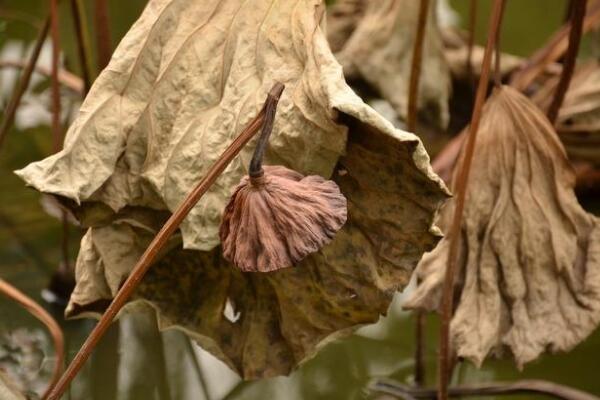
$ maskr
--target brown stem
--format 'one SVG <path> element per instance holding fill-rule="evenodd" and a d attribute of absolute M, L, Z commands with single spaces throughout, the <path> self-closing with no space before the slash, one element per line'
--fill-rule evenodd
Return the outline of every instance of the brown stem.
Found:
<path fill-rule="evenodd" d="M 549 64 L 562 58 L 568 48 L 567 38 L 571 31 L 569 23 L 552 36 L 546 45 L 535 53 L 521 70 L 515 73 L 511 79 L 510 85 L 516 89 L 521 91 L 525 91 L 543 70 Z M 432 162 L 432 167 L 434 171 L 448 181 L 466 134 L 464 130 L 462 133 L 454 137 L 441 151 Z M 587 8 L 587 14 L 584 19 L 583 23 L 582 32 L 583 33 L 600 26 L 600 0 L 595 0 L 590 2 Z"/>
<path fill-rule="evenodd" d="M 425 385 L 426 377 L 426 372 L 424 359 L 425 347 L 426 315 L 424 311 L 420 310 L 416 310 L 414 313 L 415 317 L 415 352 L 414 356 L 415 360 L 414 375 L 414 382 L 417 387 L 421 387 Z"/>
<path fill-rule="evenodd" d="M 265 105 L 259 113 L 239 135 L 212 166 L 205 176 L 187 196 L 157 234 L 136 264 L 126 281 L 119 290 L 95 327 L 86 340 L 49 396 L 49 400 L 58 400 L 81 368 L 118 313 L 138 286 L 147 271 L 156 259 L 158 254 L 191 210 L 245 145 L 258 131 L 265 119 L 266 104 L 277 103 L 279 98 L 272 95 L 280 95 L 282 88 L 278 91 L 274 90 L 282 84 L 276 84 L 270 92 Z"/>
<path fill-rule="evenodd" d="M 583 22 L 585 17 L 587 0 L 575 0 L 572 2 L 571 19 L 571 27 L 569 35 L 569 42 L 564 61 L 561 75 L 551 104 L 547 112 L 547 117 L 553 126 L 556 120 L 573 75 L 582 34 L 583 26 Z"/>
<path fill-rule="evenodd" d="M 547 65 L 560 59 L 566 53 L 568 46 L 568 36 L 569 38 L 572 24 L 568 23 L 556 32 L 550 39 L 545 46 L 536 51 L 524 66 L 512 76 L 510 85 L 520 91 L 525 91 L 544 70 Z M 600 26 L 600 0 L 595 0 L 589 4 L 587 14 L 583 20 L 582 34 Z"/>
<path fill-rule="evenodd" d="M 2 123 L 0 126 L 0 149 L 7 134 L 12 125 L 17 110 L 20 104 L 22 97 L 29 85 L 33 71 L 36 65 L 44 42 L 49 30 L 50 22 L 50 17 L 48 17 L 39 33 L 34 46 L 33 51 L 25 69 L 24 69 L 19 81 L 15 88 L 10 100 L 5 110 Z"/>
<path fill-rule="evenodd" d="M 597 396 L 566 386 L 542 380 L 522 380 L 513 382 L 499 382 L 458 386 L 449 388 L 448 395 L 452 397 L 485 396 L 523 394 L 542 394 L 565 400 L 600 400 Z M 392 381 L 378 381 L 371 385 L 371 389 L 376 391 L 394 396 L 403 399 L 436 399 L 437 393 L 435 389 L 417 388 L 411 387 Z"/>
<path fill-rule="evenodd" d="M 263 176 L 264 172 L 262 167 L 262 163 L 271 132 L 272 132 L 277 108 L 278 100 L 284 89 L 284 85 L 280 83 L 276 83 L 269 93 L 264 107 L 265 111 L 265 116 L 264 121 L 258 141 L 253 156 L 249 165 L 249 176 L 252 178 L 259 178 Z"/>
<path fill-rule="evenodd" d="M 419 84 L 421 72 L 422 56 L 429 6 L 429 0 L 420 0 L 417 27 L 413 50 L 412 56 L 408 98 L 407 125 L 407 130 L 414 133 L 417 127 L 418 109 L 418 98 Z"/>
<path fill-rule="evenodd" d="M 468 179 L 476 141 L 476 137 L 488 86 L 492 56 L 500 26 L 505 0 L 494 0 L 493 8 L 488 33 L 488 37 L 481 69 L 481 73 L 476 95 L 466 146 L 464 150 L 464 159 L 455 186 L 455 210 L 451 227 L 448 235 L 450 242 L 450 246 L 445 277 L 442 294 L 441 307 L 442 311 L 438 371 L 439 375 L 438 394 L 439 400 L 447 400 L 450 370 L 451 354 L 449 335 L 450 325 L 453 309 L 453 301 L 454 283 L 457 270 L 457 255 L 460 242 L 461 224 L 465 201 Z"/>
<path fill-rule="evenodd" d="M 60 150 L 62 141 L 61 124 L 60 118 L 61 110 L 60 87 L 60 83 L 58 77 L 59 72 L 60 50 L 59 23 L 58 18 L 58 0 L 51 0 L 50 5 L 51 22 L 50 27 L 50 31 L 52 39 L 51 81 L 52 113 L 52 123 L 53 149 L 55 153 Z"/>
<path fill-rule="evenodd" d="M 88 93 L 91 86 L 90 65 L 90 60 L 88 48 L 86 45 L 86 39 L 87 33 L 84 27 L 85 16 L 81 0 L 71 0 L 71 10 L 76 36 L 76 41 L 82 76 L 84 85 L 83 94 L 84 97 Z"/>
<path fill-rule="evenodd" d="M 0 279 L 0 292 L 7 297 L 16 301 L 46 326 L 50 333 L 53 340 L 56 354 L 56 359 L 51 380 L 47 389 L 41 398 L 46 399 L 49 391 L 58 380 L 62 370 L 64 362 L 64 337 L 61 329 L 57 322 L 37 303 L 4 280 Z"/>
<path fill-rule="evenodd" d="M 103 70 L 108 64 L 110 60 L 112 52 L 111 39 L 109 24 L 108 7 L 107 0 L 94 0 L 95 8 L 95 13 L 94 11 L 96 33 L 98 56 L 98 69 Z"/>

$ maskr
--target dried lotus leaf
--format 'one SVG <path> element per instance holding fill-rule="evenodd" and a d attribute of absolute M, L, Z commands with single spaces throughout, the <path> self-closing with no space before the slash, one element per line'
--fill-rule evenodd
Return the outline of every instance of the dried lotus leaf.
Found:
<path fill-rule="evenodd" d="M 288 88 L 281 100 L 266 162 L 273 164 L 282 164 L 304 174 L 316 174 L 329 177 L 345 147 L 347 129 L 334 121 L 338 111 L 348 107 L 363 107 L 361 101 L 343 81 L 341 68 L 329 51 L 316 19 L 323 4 L 316 0 L 293 6 L 294 1 L 272 7 L 271 2 L 154 0 L 149 3 L 142 15 L 119 45 L 109 65 L 98 78 L 81 108 L 79 115 L 69 130 L 63 151 L 16 172 L 29 184 L 42 192 L 57 194 L 80 204 L 89 202 L 108 205 L 114 213 L 127 206 L 137 206 L 172 212 L 244 126 L 256 115 L 274 81 L 284 82 Z M 218 231 L 222 210 L 231 193 L 243 175 L 253 150 L 250 145 L 241 153 L 187 217 L 182 226 L 184 246 L 191 249 L 210 250 L 219 244 Z"/>
<path fill-rule="evenodd" d="M 128 308 L 140 302 L 153 306 L 161 327 L 181 329 L 247 379 L 286 374 L 331 339 L 349 332 L 359 325 L 376 321 L 387 309 L 395 291 L 404 287 L 421 255 L 435 246 L 441 236 L 432 224 L 438 208 L 448 195 L 445 186 L 431 170 L 427 153 L 417 136 L 398 130 L 368 106 L 346 85 L 341 68 L 330 50 L 321 27 L 324 7 L 322 1 L 151 0 L 139 20 L 134 24 L 90 92 L 74 125 L 70 128 L 63 151 L 17 172 L 26 182 L 41 191 L 66 197 L 90 226 L 83 240 L 76 265 L 77 285 L 67 309 L 68 317 L 96 316 L 104 309 L 161 224 L 251 118 L 256 115 L 274 81 L 285 82 L 265 163 L 283 165 L 305 175 L 317 175 L 334 180 L 348 200 L 348 221 L 328 246 L 302 260 L 297 267 L 265 274 L 243 273 L 224 261 L 219 245 L 218 227 L 229 197 L 244 174 L 254 147 L 252 143 L 237 157 L 184 222 L 180 233 L 144 278 Z"/>
<path fill-rule="evenodd" d="M 600 323 L 600 220 L 581 209 L 573 192 L 575 177 L 558 137 L 543 113 L 527 98 L 510 87 L 495 88 L 484 109 L 470 176 L 461 231 L 461 244 L 458 258 L 460 271 L 456 289 L 456 308 L 451 323 L 451 341 L 459 356 L 467 358 L 479 366 L 489 353 L 509 348 L 519 367 L 535 359 L 544 351 L 568 351 L 588 336 Z M 406 304 L 408 308 L 438 309 L 449 249 L 449 240 L 445 237 L 432 253 L 426 254 L 416 270 L 421 283 Z M 439 222 L 443 230 L 448 229 L 454 210 L 454 203 L 448 203 L 442 211 Z"/>
<path fill-rule="evenodd" d="M 411 0 L 366 0 L 366 9 L 363 16 L 342 48 L 336 55 L 343 67 L 345 75 L 349 78 L 361 78 L 374 87 L 385 100 L 389 101 L 401 118 L 406 120 L 411 63 L 418 18 L 419 1 Z M 429 14 L 423 48 L 423 55 L 418 108 L 424 119 L 434 126 L 446 127 L 449 120 L 448 101 L 451 89 L 450 73 L 444 57 L 442 40 L 437 23 L 436 8 L 433 4 L 429 8 Z"/>
<path fill-rule="evenodd" d="M 417 152 L 424 156 L 422 147 L 416 140 L 411 146 L 376 131 L 369 132 L 359 121 L 351 120 L 347 155 L 341 158 L 334 180 L 348 199 L 348 221 L 329 244 L 300 262 L 296 267 L 263 274 L 244 273 L 223 260 L 220 247 L 209 252 L 185 250 L 173 242 L 168 253 L 150 269 L 127 307 L 134 309 L 137 304 L 147 304 L 156 310 L 161 329 L 175 328 L 184 332 L 246 379 L 261 378 L 289 373 L 300 363 L 311 357 L 327 342 L 348 334 L 358 326 L 376 321 L 387 309 L 395 292 L 406 285 L 423 252 L 434 248 L 440 237 L 438 230 L 431 226 L 433 215 L 447 194 L 440 190 L 439 183 L 421 171 L 427 158 L 416 164 L 407 163 Z M 117 273 L 133 269 L 130 253 L 140 254 L 149 242 L 155 229 L 148 224 L 141 226 L 128 215 L 106 227 L 90 228 L 84 238 L 77 263 L 78 286 L 66 311 L 69 317 L 98 316 L 114 294 L 109 281 L 119 281 Z"/>

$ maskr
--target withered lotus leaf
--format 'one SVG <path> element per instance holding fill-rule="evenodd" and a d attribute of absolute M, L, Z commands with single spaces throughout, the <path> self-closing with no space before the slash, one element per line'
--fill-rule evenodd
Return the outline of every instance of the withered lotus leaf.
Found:
<path fill-rule="evenodd" d="M 185 219 L 180 231 L 142 281 L 128 307 L 146 303 L 156 311 L 160 328 L 179 328 L 246 378 L 260 378 L 288 373 L 329 340 L 350 332 L 359 325 L 376 321 L 387 309 L 395 291 L 404 287 L 423 252 L 431 250 L 439 240 L 439 231 L 432 226 L 435 213 L 448 194 L 443 184 L 431 170 L 427 154 L 417 136 L 396 129 L 362 101 L 345 82 L 342 69 L 329 48 L 322 28 L 324 5 L 322 1 L 150 0 L 143 14 L 121 41 L 110 63 L 95 82 L 68 134 L 63 151 L 17 172 L 31 187 L 65 198 L 89 229 L 82 241 L 76 267 L 77 284 L 66 312 L 69 317 L 97 316 L 111 300 L 156 231 L 229 144 L 260 109 L 274 81 L 285 84 L 264 164 L 283 165 L 304 175 L 318 175 L 336 182 L 348 202 L 347 222 L 328 245 L 300 261 L 297 266 L 263 274 L 244 273 L 223 259 L 218 230 L 227 202 L 246 170 L 256 142 L 249 143 Z"/>
<path fill-rule="evenodd" d="M 336 56 L 343 67 L 346 78 L 361 78 L 373 87 L 385 100 L 389 101 L 401 118 L 406 120 L 411 63 L 419 11 L 419 1 L 409 0 L 364 0 L 362 5 L 364 9 L 363 16 L 359 19 L 354 17 L 352 12 L 340 13 L 339 18 L 345 21 L 334 23 L 335 16 L 327 21 L 336 28 L 353 19 L 357 20 L 356 26 L 340 50 L 336 52 Z M 445 127 L 449 120 L 448 101 L 451 89 L 450 72 L 443 53 L 443 45 L 437 21 L 436 7 L 431 3 L 423 46 L 422 67 L 419 91 L 419 112 L 426 116 L 426 120 L 436 126 Z M 348 2 L 348 10 L 361 10 L 352 0 L 343 0 L 340 5 L 333 6 L 341 9 Z M 339 41 L 340 34 L 329 36 L 333 40 Z M 345 26 L 346 33 L 351 30 Z"/>
<path fill-rule="evenodd" d="M 519 367 L 535 359 L 544 351 L 567 351 L 587 337 L 600 323 L 600 227 L 598 219 L 581 208 L 573 192 L 575 178 L 562 145 L 546 117 L 529 99 L 511 88 L 505 86 L 496 89 L 485 106 L 472 165 L 461 230 L 459 261 L 460 272 L 455 294 L 456 308 L 451 324 L 451 339 L 458 356 L 468 358 L 479 366 L 487 355 L 508 348 Z M 406 304 L 407 308 L 422 308 L 432 310 L 438 308 L 448 255 L 449 240 L 445 237 L 433 251 L 425 256 L 416 270 L 421 283 Z M 454 210 L 454 203 L 449 202 L 441 212 L 440 223 L 443 230 L 448 229 Z"/>
<path fill-rule="evenodd" d="M 574 160 L 588 161 L 596 164 L 600 156 L 600 150 L 597 144 L 600 139 L 600 63 L 592 61 L 583 64 L 576 70 L 558 115 L 556 126 L 557 130 L 570 158 Z M 543 109 L 547 109 L 552 98 L 551 93 L 553 93 L 559 80 L 559 75 L 548 80 L 532 99 Z"/>
<path fill-rule="evenodd" d="M 247 176 L 242 179 L 225 210 L 220 230 L 221 243 L 224 257 L 243 271 L 254 272 L 267 272 L 292 266 L 333 239 L 334 235 L 345 224 L 347 217 L 346 199 L 341 193 L 336 183 L 315 175 L 306 177 L 296 172 L 281 166 L 265 166 L 263 175 L 258 178 Z"/>

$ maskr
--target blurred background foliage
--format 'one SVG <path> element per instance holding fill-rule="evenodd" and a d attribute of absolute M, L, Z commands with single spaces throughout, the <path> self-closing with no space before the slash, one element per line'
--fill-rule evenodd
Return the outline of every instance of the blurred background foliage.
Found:
<path fill-rule="evenodd" d="M 366 388 L 371 378 L 390 377 L 403 382 L 412 382 L 414 336 L 413 317 L 399 308 L 402 294 L 398 295 L 388 314 L 377 324 L 363 328 L 349 338 L 331 344 L 290 376 L 254 382 L 241 382 L 237 376 L 178 332 L 157 333 L 152 315 L 142 315 L 124 318 L 112 328 L 72 387 L 68 399 L 119 399 L 144 400 L 161 399 L 345 399 L 378 398 L 377 394 L 369 393 Z M 45 304 L 41 294 L 60 261 L 61 222 L 45 211 L 38 193 L 25 187 L 12 171 L 51 153 L 51 144 L 48 78 L 37 74 L 23 100 L 23 105 L 0 153 L 0 276 L 46 306 L 61 323 L 67 338 L 68 358 L 73 356 L 92 327 L 92 321 L 63 321 L 61 307 Z M 454 383 L 527 378 L 543 378 L 600 394 L 597 359 L 600 354 L 600 331 L 568 354 L 546 356 L 530 365 L 521 373 L 508 361 L 487 361 L 480 371 L 467 363 L 459 365 Z M 42 389 L 52 366 L 52 349 L 45 331 L 36 320 L 14 304 L 2 298 L 0 302 L 0 368 L 23 385 Z M 1 61 L 25 59 L 48 11 L 48 0 L 0 0 L 0 104 L 3 111 L 18 76 L 18 70 L 3 65 Z M 508 2 L 502 36 L 502 47 L 505 52 L 526 56 L 540 46 L 563 21 L 567 0 L 523 0 Z M 109 0 L 110 27 L 113 49 L 146 5 L 146 0 Z M 64 67 L 81 77 L 69 1 L 60 1 L 60 31 Z M 429 317 L 427 328 L 427 350 L 428 383 L 435 384 L 437 333 L 437 317 Z M 478 9 L 477 42 L 483 43 L 492 1 L 482 0 Z M 81 102 L 78 95 L 63 88 L 64 121 L 70 120 Z M 459 13 L 461 24 L 465 25 L 469 0 L 453 0 L 449 3 Z M 73 226 L 70 231 L 70 258 L 75 259 L 81 232 Z M 95 37 L 91 1 L 84 1 L 91 39 Z M 40 64 L 50 66 L 49 39 L 43 49 Z M 600 209 L 600 200 L 587 200 L 586 206 L 597 213 Z M 593 40 L 587 37 L 581 52 L 589 54 L 593 46 Z"/>

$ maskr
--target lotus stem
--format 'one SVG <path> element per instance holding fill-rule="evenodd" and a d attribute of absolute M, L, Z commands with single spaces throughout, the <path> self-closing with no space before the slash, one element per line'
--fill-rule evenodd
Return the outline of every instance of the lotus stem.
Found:
<path fill-rule="evenodd" d="M 204 177 L 187 196 L 159 231 L 133 268 L 130 274 L 100 319 L 98 323 L 88 337 L 48 397 L 51 400 L 58 400 L 66 390 L 85 362 L 116 316 L 139 285 L 145 274 L 156 259 L 159 253 L 164 247 L 168 240 L 178 228 L 184 219 L 230 163 L 257 132 L 265 121 L 267 104 L 278 101 L 279 97 L 272 98 L 273 95 L 280 95 L 283 88 L 280 84 L 276 84 L 270 92 L 265 105 L 257 115 L 221 155 Z"/>
<path fill-rule="evenodd" d="M 264 120 L 259 139 L 249 166 L 249 176 L 254 179 L 252 183 L 260 183 L 260 179 L 264 173 L 262 166 L 262 163 L 266 149 L 273 127 L 279 98 L 284 89 L 284 85 L 280 83 L 276 83 L 269 93 L 264 107 L 265 115 Z"/>
<path fill-rule="evenodd" d="M 91 59 L 87 25 L 83 5 L 80 0 L 71 0 L 71 10 L 76 36 L 77 49 L 79 58 L 82 77 L 84 85 L 83 94 L 83 98 L 88 93 L 91 86 L 90 61 Z"/>
<path fill-rule="evenodd" d="M 54 343 L 56 358 L 53 372 L 51 380 L 47 389 L 42 396 L 43 399 L 47 398 L 49 391 L 59 379 L 64 363 L 64 352 L 65 348 L 63 332 L 58 324 L 46 310 L 29 297 L 5 281 L 0 278 L 0 292 L 7 297 L 16 301 L 30 313 L 45 325 L 50 333 Z"/>
<path fill-rule="evenodd" d="M 552 102 L 547 111 L 547 116 L 552 125 L 554 125 L 558 116 L 559 111 L 564 99 L 572 78 L 575 68 L 577 56 L 582 36 L 583 26 L 586 10 L 587 0 L 574 0 L 571 4 L 572 8 L 570 13 L 571 27 L 569 34 L 569 41 L 560 78 Z"/>
<path fill-rule="evenodd" d="M 112 53 L 111 38 L 109 22 L 108 8 L 108 4 L 107 0 L 94 0 L 95 7 L 94 12 L 98 58 L 97 62 L 99 71 L 103 70 L 109 63 Z"/>
<path fill-rule="evenodd" d="M 568 40 L 571 30 L 571 23 L 568 23 L 557 31 L 548 41 L 546 45 L 534 53 L 534 54 L 523 67 L 513 75 L 511 80 L 510 85 L 523 92 L 527 89 L 544 70 L 547 65 L 558 60 L 563 57 L 568 48 Z M 600 0 L 593 0 L 587 8 L 587 13 L 583 22 L 582 33 L 585 33 L 600 26 Z"/>
<path fill-rule="evenodd" d="M 453 302 L 454 284 L 458 266 L 457 258 L 460 241 L 461 225 L 465 202 L 466 192 L 470 169 L 474 152 L 477 134 L 487 91 L 490 74 L 491 60 L 499 31 L 502 17 L 505 0 L 494 0 L 493 8 L 488 33 L 488 37 L 483 60 L 480 78 L 477 89 L 472 117 L 464 153 L 464 159 L 454 188 L 455 192 L 455 210 L 451 227 L 448 235 L 450 242 L 450 246 L 445 277 L 442 290 L 441 311 L 441 320 L 438 368 L 439 379 L 438 386 L 438 400 L 448 400 L 448 387 L 450 379 L 451 353 L 449 336 L 450 332 L 450 324 L 454 306 Z"/>
<path fill-rule="evenodd" d="M 429 6 L 429 0 L 420 0 L 417 27 L 413 50 L 412 56 L 408 98 L 407 125 L 407 130 L 411 132 L 415 131 L 417 127 L 418 115 L 418 96 L 421 71 L 423 46 L 426 30 L 427 21 Z"/>
<path fill-rule="evenodd" d="M 58 4 L 58 0 L 51 0 L 50 5 L 51 22 L 50 25 L 50 32 L 52 40 L 51 78 L 52 117 L 52 122 L 53 148 L 54 152 L 60 151 L 62 139 L 60 115 L 61 111 L 60 86 L 59 78 L 60 46 Z"/>

